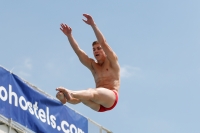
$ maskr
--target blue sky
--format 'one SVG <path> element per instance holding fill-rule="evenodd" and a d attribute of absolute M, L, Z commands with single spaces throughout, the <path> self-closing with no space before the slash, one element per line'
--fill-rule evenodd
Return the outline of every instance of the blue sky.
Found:
<path fill-rule="evenodd" d="M 82 20 L 82 14 L 87 13 L 92 15 L 96 23 L 106 38 L 108 42 L 118 56 L 121 69 L 121 84 L 119 96 L 119 101 L 115 109 L 111 111 L 103 113 L 97 113 L 82 104 L 78 105 L 68 105 L 82 114 L 116 133 L 199 133 L 200 115 L 199 97 L 200 93 L 200 63 L 199 59 L 200 55 L 200 0 L 170 0 L 166 1 L 158 0 L 145 0 L 139 1 L 135 0 L 89 1 L 42 1 L 37 0 L 33 1 L 0 1 L 0 48 L 1 52 L 0 61 L 0 65 L 11 71 L 54 97 L 56 93 L 55 88 L 61 86 L 74 90 L 86 89 L 91 87 L 95 87 L 94 80 L 89 70 L 81 64 L 69 44 L 66 36 L 60 30 L 60 23 L 66 23 L 73 29 L 73 35 L 83 50 L 91 57 L 93 57 L 91 43 L 96 39 L 90 26 L 86 25 Z"/>

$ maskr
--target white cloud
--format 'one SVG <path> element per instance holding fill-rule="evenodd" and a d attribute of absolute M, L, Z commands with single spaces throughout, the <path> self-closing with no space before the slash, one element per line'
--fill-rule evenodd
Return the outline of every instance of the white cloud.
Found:
<path fill-rule="evenodd" d="M 30 58 L 26 58 L 24 61 L 24 64 L 23 65 L 26 69 L 31 70 L 32 68 L 32 63 Z"/>
<path fill-rule="evenodd" d="M 25 77 L 29 77 L 32 76 L 28 73 L 23 71 L 19 71 L 18 73 L 20 77 L 27 78 Z"/>
<path fill-rule="evenodd" d="M 33 67 L 32 62 L 30 58 L 27 58 L 23 59 L 23 61 L 19 61 L 17 62 L 21 65 L 15 66 L 11 69 L 11 72 L 15 72 L 14 73 L 16 72 L 17 75 L 23 78 L 26 78 L 31 76 L 31 71 Z"/>
<path fill-rule="evenodd" d="M 51 60 L 50 62 L 46 63 L 46 65 L 45 65 L 47 70 L 52 71 L 55 67 L 55 62 L 54 64 Z"/>
<path fill-rule="evenodd" d="M 120 74 L 122 78 L 128 78 L 132 77 L 139 78 L 142 76 L 141 73 L 141 69 L 138 67 L 134 67 L 126 65 L 124 66 L 122 66 L 121 69 Z"/>
<path fill-rule="evenodd" d="M 63 71 L 64 69 L 65 71 L 63 63 L 61 66 L 59 63 L 56 59 L 52 59 L 49 61 L 47 61 L 45 65 L 44 65 L 47 72 L 50 73 L 55 76 L 59 76 L 62 75 Z"/>

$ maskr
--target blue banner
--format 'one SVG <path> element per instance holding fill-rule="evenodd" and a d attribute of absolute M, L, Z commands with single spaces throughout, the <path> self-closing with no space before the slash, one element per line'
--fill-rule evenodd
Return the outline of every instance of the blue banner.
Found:
<path fill-rule="evenodd" d="M 0 68 L 0 114 L 7 118 L 19 123 L 24 126 L 37 133 L 88 133 L 88 120 L 84 117 L 68 107 L 64 105 L 60 102 L 40 92 L 22 80 L 17 76 L 13 74 L 1 67 Z"/>

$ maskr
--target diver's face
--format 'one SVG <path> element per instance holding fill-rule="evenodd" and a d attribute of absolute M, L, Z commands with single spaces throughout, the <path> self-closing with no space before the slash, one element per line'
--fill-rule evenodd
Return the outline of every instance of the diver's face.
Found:
<path fill-rule="evenodd" d="M 105 57 L 105 53 L 102 48 L 100 44 L 97 44 L 93 45 L 93 52 L 94 56 L 97 61 L 103 59 Z"/>

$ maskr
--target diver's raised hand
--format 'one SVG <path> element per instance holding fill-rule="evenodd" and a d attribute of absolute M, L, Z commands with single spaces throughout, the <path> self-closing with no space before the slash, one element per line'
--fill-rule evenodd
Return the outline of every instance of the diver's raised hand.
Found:
<path fill-rule="evenodd" d="M 91 16 L 88 14 L 83 14 L 83 15 L 86 19 L 87 20 L 83 19 L 82 19 L 85 23 L 92 26 L 96 24 L 95 23 L 92 17 L 93 16 Z"/>
<path fill-rule="evenodd" d="M 70 27 L 66 24 L 61 23 L 61 27 L 60 30 L 67 36 L 71 35 L 72 31 L 71 27 Z"/>

